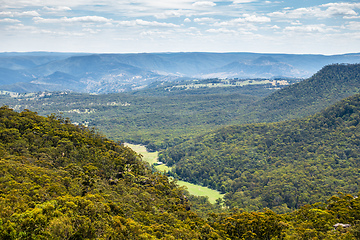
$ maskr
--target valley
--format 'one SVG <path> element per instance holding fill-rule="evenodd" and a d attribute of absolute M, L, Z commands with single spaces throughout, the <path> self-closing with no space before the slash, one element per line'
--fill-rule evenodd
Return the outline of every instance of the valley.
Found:
<path fill-rule="evenodd" d="M 213 204 L 216 203 L 216 200 L 223 197 L 223 194 L 221 194 L 217 191 L 200 185 L 191 184 L 191 183 L 183 181 L 176 181 L 177 185 L 186 187 L 187 191 L 192 195 L 199 196 L 203 196 L 208 198 L 209 202 Z M 156 169 L 161 172 L 165 172 L 171 171 L 171 168 L 170 168 L 163 164 L 158 165 L 156 164 L 159 160 L 158 159 L 158 152 L 149 152 L 147 151 L 145 146 L 125 143 L 124 145 L 131 148 L 132 149 L 136 152 L 142 155 L 142 160 L 150 164 L 150 166 L 154 165 L 155 169 Z"/>
<path fill-rule="evenodd" d="M 162 80 L 151 82 L 146 87 L 128 92 L 102 94 L 78 93 L 72 91 L 21 93 L 4 90 L 0 95 L 3 106 L 0 110 L 0 163 L 1 191 L 0 206 L 8 212 L 0 212 L 0 232 L 0 236 L 30 236 L 33 232 L 25 229 L 40 229 L 43 236 L 55 235 L 59 225 L 69 230 L 57 232 L 62 236 L 75 235 L 91 238 L 110 237 L 129 239 L 141 236 L 145 239 L 166 239 L 170 236 L 177 238 L 196 239 L 205 236 L 210 239 L 225 239 L 253 233 L 261 240 L 267 237 L 294 239 L 298 236 L 325 239 L 347 239 L 358 234 L 359 178 L 360 64 L 332 64 L 324 67 L 310 78 L 238 79 L 183 79 L 174 81 Z M 349 229 L 334 230 L 334 223 L 350 224 Z M 18 191 L 22 194 L 17 203 L 12 202 Z M 29 223 L 44 220 L 34 226 Z M 87 226 L 88 231 L 78 226 Z"/>

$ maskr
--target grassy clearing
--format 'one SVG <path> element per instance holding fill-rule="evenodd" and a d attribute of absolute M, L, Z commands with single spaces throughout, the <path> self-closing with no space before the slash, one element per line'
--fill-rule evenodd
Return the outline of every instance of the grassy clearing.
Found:
<path fill-rule="evenodd" d="M 158 162 L 158 152 L 149 152 L 147 151 L 145 146 L 141 145 L 137 145 L 126 143 L 125 142 L 125 146 L 129 147 L 135 151 L 143 156 L 143 160 L 147 162 L 151 165 Z M 154 167 L 161 172 L 165 171 L 167 171 L 166 172 L 171 170 L 171 168 L 165 165 L 159 165 Z"/>
<path fill-rule="evenodd" d="M 158 152 L 149 152 L 147 151 L 145 146 L 141 145 L 137 145 L 126 143 L 125 142 L 125 146 L 129 147 L 136 152 L 142 155 L 143 156 L 143 160 L 147 162 L 151 165 L 157 162 L 158 162 Z"/>
<path fill-rule="evenodd" d="M 185 186 L 188 190 L 190 194 L 198 196 L 207 196 L 209 200 L 211 203 L 215 203 L 216 199 L 224 197 L 222 193 L 221 195 L 218 191 L 205 187 L 203 187 L 199 185 L 192 184 L 188 182 L 183 181 L 179 181 L 177 182 L 179 186 Z M 154 163 L 158 162 L 158 152 L 149 152 L 147 151 L 145 146 L 125 143 L 125 146 L 129 147 L 135 151 L 143 156 L 143 160 L 147 162 L 151 165 Z M 161 172 L 165 171 L 166 172 L 172 169 L 165 165 L 159 165 L 155 168 Z"/>
<path fill-rule="evenodd" d="M 221 193 L 217 191 L 206 187 L 201 187 L 203 186 L 193 184 L 188 182 L 183 181 L 179 181 L 177 182 L 179 186 L 185 186 L 188 190 L 190 194 L 198 196 L 207 196 L 210 202 L 214 204 L 217 198 L 223 198 L 223 194 L 219 194 Z"/>

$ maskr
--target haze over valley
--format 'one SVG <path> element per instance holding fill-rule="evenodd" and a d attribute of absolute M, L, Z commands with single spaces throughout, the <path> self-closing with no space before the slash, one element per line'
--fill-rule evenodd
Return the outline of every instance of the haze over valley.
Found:
<path fill-rule="evenodd" d="M 186 79 L 206 79 L 210 78 L 231 79 L 245 79 L 262 78 L 266 79 L 283 78 L 308 78 L 326 65 L 336 63 L 355 63 L 360 62 L 360 54 L 350 54 L 326 56 L 320 55 L 271 54 L 249 53 L 154 53 L 132 54 L 81 54 L 35 53 L 7 53 L 0 54 L 0 90 L 15 92 L 60 91 L 69 91 L 93 93 L 103 93 L 122 92 L 144 88 L 157 81 L 174 81 Z"/>

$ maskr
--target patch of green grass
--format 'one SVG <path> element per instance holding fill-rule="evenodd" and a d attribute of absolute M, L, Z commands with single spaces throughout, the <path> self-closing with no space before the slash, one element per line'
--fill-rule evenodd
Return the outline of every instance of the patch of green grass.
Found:
<path fill-rule="evenodd" d="M 207 196 L 210 202 L 214 204 L 217 198 L 223 198 L 223 194 L 219 194 L 221 193 L 217 191 L 206 187 L 201 187 L 203 186 L 193 184 L 188 182 L 182 181 L 177 181 L 177 184 L 180 186 L 185 186 L 189 192 L 190 194 L 198 196 Z"/>
<path fill-rule="evenodd" d="M 168 165 L 162 164 L 164 165 L 159 165 L 155 166 L 156 169 L 162 172 L 166 171 L 165 172 L 171 171 L 171 167 L 166 166 Z"/>
<path fill-rule="evenodd" d="M 141 145 L 137 145 L 133 144 L 125 143 L 125 146 L 129 147 L 136 152 L 142 155 L 143 156 L 142 160 L 147 162 L 151 165 L 157 162 L 158 162 L 158 152 L 149 152 L 147 151 L 145 146 Z"/>
<path fill-rule="evenodd" d="M 179 181 L 177 182 L 179 186 L 185 186 L 188 190 L 190 194 L 198 196 L 207 196 L 209 200 L 211 203 L 215 203 L 216 199 L 224 197 L 222 193 L 221 195 L 218 191 L 205 187 L 203 187 L 199 185 L 192 184 L 188 182 L 183 181 Z M 151 165 L 157 162 L 158 162 L 158 152 L 149 152 L 147 151 L 145 146 L 141 145 L 137 145 L 126 143 L 125 142 L 125 146 L 129 147 L 135 151 L 143 156 L 142 160 L 147 162 Z M 165 165 L 158 165 L 157 164 L 156 169 L 162 172 L 166 171 L 164 172 L 171 171 L 171 168 Z"/>
<path fill-rule="evenodd" d="M 145 146 L 141 145 L 137 145 L 133 144 L 125 143 L 125 146 L 129 147 L 135 151 L 143 156 L 142 159 L 147 162 L 151 165 L 158 162 L 158 152 L 149 152 L 147 151 Z M 166 172 L 171 171 L 171 168 L 165 165 L 158 165 L 154 167 L 161 172 L 165 171 Z"/>

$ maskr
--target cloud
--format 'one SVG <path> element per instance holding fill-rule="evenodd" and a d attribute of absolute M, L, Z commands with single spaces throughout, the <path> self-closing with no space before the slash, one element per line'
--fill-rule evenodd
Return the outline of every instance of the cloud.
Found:
<path fill-rule="evenodd" d="M 359 22 L 351 21 L 353 22 L 349 22 L 346 26 L 346 28 L 351 30 L 360 31 L 360 22 Z"/>
<path fill-rule="evenodd" d="M 188 23 L 192 21 L 188 18 L 185 18 L 184 21 L 186 23 Z"/>
<path fill-rule="evenodd" d="M 96 4 L 95 2 L 97 1 L 93 0 L 73 0 L 69 1 L 49 0 L 45 0 L 47 1 L 41 0 L 2 0 L 1 3 L 2 7 L 7 8 L 16 8 L 37 7 L 44 7 L 44 5 L 55 7 L 60 6 L 58 7 L 64 6 L 64 2 L 66 2 L 66 5 L 70 6 L 83 6 L 87 5 Z"/>
<path fill-rule="evenodd" d="M 327 26 L 324 24 L 316 24 L 312 25 L 307 25 L 295 26 L 291 26 L 285 27 L 285 31 L 295 32 L 306 33 L 321 33 L 334 32 L 336 31 L 334 28 Z"/>
<path fill-rule="evenodd" d="M 0 24 L 1 22 L 4 23 L 16 23 L 20 22 L 20 21 L 16 19 L 4 18 L 5 19 L 0 19 Z"/>
<path fill-rule="evenodd" d="M 154 15 L 157 19 L 163 19 L 175 17 L 180 17 L 186 15 L 192 15 L 193 13 L 193 12 L 189 10 L 185 10 L 179 9 L 181 10 L 168 10 L 159 12 Z"/>
<path fill-rule="evenodd" d="M 347 19 L 360 19 L 360 16 L 345 16 L 342 18 Z"/>
<path fill-rule="evenodd" d="M 204 18 L 196 18 L 195 17 L 194 22 L 201 23 L 206 23 L 219 21 L 217 19 L 206 17 L 202 17 Z"/>
<path fill-rule="evenodd" d="M 358 13 L 353 9 L 360 9 L 360 3 L 330 3 L 312 7 L 304 8 L 290 9 L 286 8 L 281 11 L 270 13 L 268 15 L 273 17 L 292 18 L 301 18 L 305 17 L 310 18 L 310 17 L 325 18 L 329 18 L 339 16 L 344 18 L 358 16 Z"/>
<path fill-rule="evenodd" d="M 79 32 L 61 31 L 54 31 L 50 30 L 40 29 L 41 30 L 36 30 L 32 31 L 32 33 L 41 34 L 51 35 L 55 36 L 72 37 L 81 37 L 86 35 L 87 34 L 83 32 Z"/>
<path fill-rule="evenodd" d="M 248 3 L 255 2 L 258 0 L 234 0 L 233 3 L 235 4 Z"/>
<path fill-rule="evenodd" d="M 17 25 L 12 25 L 7 27 L 6 29 L 9 30 L 14 30 L 18 32 L 33 30 L 36 30 L 36 28 L 32 26 L 27 26 L 23 24 L 15 24 Z"/>
<path fill-rule="evenodd" d="M 317 16 L 317 17 L 321 15 L 322 11 L 318 8 L 310 7 L 312 8 L 300 8 L 292 10 L 285 10 L 281 12 L 277 12 L 269 13 L 268 15 L 272 17 L 289 18 L 300 18 L 304 16 L 310 16 L 312 17 Z"/>
<path fill-rule="evenodd" d="M 43 7 L 43 10 L 53 12 L 65 11 L 69 11 L 72 10 L 70 7 L 64 6 L 48 7 L 47 6 Z"/>
<path fill-rule="evenodd" d="M 213 24 L 216 26 L 235 26 L 240 24 L 251 23 L 264 23 L 271 22 L 271 19 L 268 17 L 264 16 L 260 16 L 245 14 L 244 13 L 242 18 L 231 19 L 233 20 L 220 22 Z"/>
<path fill-rule="evenodd" d="M 216 3 L 209 1 L 199 1 L 192 4 L 192 5 L 196 7 L 212 7 L 216 6 Z"/>
<path fill-rule="evenodd" d="M 302 25 L 302 23 L 298 20 L 294 20 L 296 21 L 291 21 L 291 25 Z"/>
<path fill-rule="evenodd" d="M 98 16 L 83 16 L 81 17 L 77 17 L 69 18 L 65 17 L 59 18 L 47 19 L 39 17 L 34 17 L 33 20 L 36 23 L 67 23 L 86 22 L 107 23 L 113 21 L 104 17 Z"/>
<path fill-rule="evenodd" d="M 258 23 L 262 23 L 271 22 L 271 19 L 265 16 L 258 16 L 254 15 L 244 14 L 243 16 L 246 22 Z"/>
<path fill-rule="evenodd" d="M 194 1 L 192 0 L 155 0 L 157 1 L 151 0 L 131 0 L 124 4 L 125 5 L 130 5 L 127 3 L 135 3 L 140 6 L 144 8 L 159 9 L 189 9 L 189 8 Z M 116 3 L 117 4 L 122 1 L 115 1 Z"/>
<path fill-rule="evenodd" d="M 118 26 L 127 26 L 131 27 L 136 26 L 143 26 L 160 27 L 179 27 L 181 26 L 171 23 L 165 23 L 154 21 L 147 21 L 140 19 L 135 19 L 137 20 L 125 21 L 121 21 L 117 22 L 118 24 Z"/>
<path fill-rule="evenodd" d="M 229 33 L 233 34 L 238 32 L 234 30 L 230 30 L 225 28 L 220 28 L 218 29 L 210 29 L 206 30 L 206 32 L 213 33 Z"/>
<path fill-rule="evenodd" d="M 356 11 L 353 10 L 356 9 L 360 9 L 360 3 L 327 3 L 329 4 L 324 4 L 320 6 L 323 7 L 327 8 L 325 11 L 327 16 L 331 17 L 332 16 L 354 16 L 358 15 Z"/>
<path fill-rule="evenodd" d="M 0 12 L 0 16 L 9 17 L 36 17 L 41 15 L 38 12 L 34 11 L 15 12 L 8 11 L 6 12 L 2 11 L 4 12 Z"/>
<path fill-rule="evenodd" d="M 144 37 L 145 36 L 155 36 L 159 38 L 165 38 L 165 36 L 167 36 L 173 33 L 171 30 L 171 32 L 167 31 L 161 31 L 155 30 L 157 31 L 148 30 L 150 31 L 143 31 L 140 35 Z"/>

